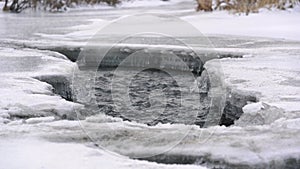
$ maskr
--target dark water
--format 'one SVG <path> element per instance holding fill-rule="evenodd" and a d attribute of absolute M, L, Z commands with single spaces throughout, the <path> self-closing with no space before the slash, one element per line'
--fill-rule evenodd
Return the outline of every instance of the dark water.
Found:
<path fill-rule="evenodd" d="M 111 70 L 102 70 L 97 72 L 83 71 L 84 76 L 89 78 L 89 84 L 93 92 L 90 97 L 94 97 L 98 109 L 97 113 L 104 113 L 110 116 L 122 118 L 123 120 L 132 121 L 149 125 L 155 125 L 159 123 L 173 123 L 196 124 L 201 125 L 205 122 L 205 118 L 208 106 L 208 100 L 200 97 L 198 90 L 194 89 L 195 85 L 195 79 L 194 75 L 188 72 L 152 69 L 137 70 L 130 68 L 132 69 Z M 89 91 L 83 90 L 81 92 L 87 92 Z M 90 104 L 88 100 L 86 104 Z"/>

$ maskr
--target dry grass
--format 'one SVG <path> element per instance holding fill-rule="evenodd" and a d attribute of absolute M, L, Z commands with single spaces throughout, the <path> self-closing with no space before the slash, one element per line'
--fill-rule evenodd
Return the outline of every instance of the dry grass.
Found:
<path fill-rule="evenodd" d="M 114 6 L 121 2 L 120 0 L 12 0 L 12 1 L 7 3 L 7 4 L 3 9 L 4 11 L 19 12 L 27 8 L 40 9 L 52 12 L 63 11 L 67 9 L 67 7 L 72 7 L 78 5 L 93 5 L 97 4 L 104 3 L 108 5 Z"/>
<path fill-rule="evenodd" d="M 293 8 L 294 6 L 295 5 L 300 3 L 300 0 L 215 0 L 216 7 L 213 9 L 225 10 L 229 10 L 233 11 L 237 13 L 246 13 L 247 15 L 252 12 L 257 12 L 262 8 L 268 8 L 268 9 L 272 8 L 276 8 L 284 10 L 288 8 Z"/>

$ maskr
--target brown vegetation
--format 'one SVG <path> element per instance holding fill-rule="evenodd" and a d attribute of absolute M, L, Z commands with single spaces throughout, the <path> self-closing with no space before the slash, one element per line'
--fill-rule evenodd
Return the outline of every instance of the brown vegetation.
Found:
<path fill-rule="evenodd" d="M 5 5 L 4 3 L 3 11 L 9 11 L 10 10 L 8 4 L 8 0 L 5 0 Z"/>
<path fill-rule="evenodd" d="M 92 5 L 96 4 L 105 3 L 113 6 L 121 2 L 119 1 L 121 0 L 13 0 L 9 6 L 8 1 L 9 0 L 5 0 L 5 4 L 3 8 L 3 11 L 20 12 L 26 8 L 30 8 L 37 9 L 37 8 L 53 12 L 66 10 L 67 7 L 71 7 L 75 5 L 87 4 Z"/>
<path fill-rule="evenodd" d="M 212 11 L 212 0 L 197 0 L 198 6 L 196 10 L 198 11 L 202 10 L 207 11 Z"/>
<path fill-rule="evenodd" d="M 260 8 L 277 8 L 283 10 L 287 8 L 292 8 L 295 4 L 300 3 L 300 0 L 196 0 L 198 5 L 196 9 L 197 11 L 204 10 L 202 11 L 223 10 L 229 10 L 233 11 L 237 13 L 244 13 L 248 14 L 251 12 L 258 12 Z M 84 4 L 95 5 L 93 4 L 105 3 L 109 5 L 115 6 L 117 4 L 121 2 L 121 0 L 11 0 L 10 6 L 8 0 L 5 0 L 5 4 L 2 11 L 22 12 L 21 11 L 27 8 L 35 8 L 33 9 L 40 8 L 49 11 L 61 11 L 66 10 L 67 7 L 72 7 L 76 5 Z"/>
<path fill-rule="evenodd" d="M 295 5 L 300 3 L 300 0 L 197 0 L 198 4 L 197 12 L 198 10 L 211 11 L 207 9 L 212 5 L 210 4 L 215 4 L 214 8 L 212 9 L 217 10 L 230 10 L 239 13 L 246 13 L 247 15 L 251 12 L 257 12 L 262 8 L 277 8 L 283 10 L 287 9 L 288 8 L 293 8 L 294 6 Z"/>

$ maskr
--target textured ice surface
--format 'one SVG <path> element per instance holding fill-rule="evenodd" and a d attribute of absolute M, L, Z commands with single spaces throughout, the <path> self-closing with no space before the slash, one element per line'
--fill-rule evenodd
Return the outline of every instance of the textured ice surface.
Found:
<path fill-rule="evenodd" d="M 297 163 L 288 164 L 287 160 L 299 159 L 299 129 L 299 119 L 293 119 L 281 118 L 270 125 L 237 127 L 225 127 L 219 126 L 201 129 L 196 126 L 192 127 L 183 125 L 172 125 L 168 124 L 151 127 L 135 123 L 123 122 L 119 120 L 103 116 L 96 116 L 81 122 L 81 126 L 77 121 L 64 121 L 46 122 L 35 124 L 22 125 L 9 123 L 8 125 L 2 126 L 0 131 L 2 135 L 9 135 L 9 138 L 17 138 L 24 137 L 25 132 L 27 137 L 34 136 L 58 142 L 65 142 L 90 143 L 87 138 L 87 133 L 92 137 L 97 145 L 102 146 L 109 150 L 133 157 L 147 157 L 147 155 L 164 152 L 165 158 L 161 158 L 172 163 L 181 162 L 177 160 L 188 159 L 195 163 L 203 161 L 204 165 L 213 166 L 220 163 L 224 166 L 235 167 L 251 167 L 255 166 L 259 168 L 283 168 Z M 166 146 L 174 141 L 180 134 L 186 134 L 186 136 L 177 146 L 166 152 Z M 15 152 L 14 149 L 4 149 L 10 153 Z M 118 160 L 111 163 L 111 165 L 118 164 Z M 80 128 L 83 124 L 85 132 Z M 63 158 L 67 163 L 69 158 Z M 157 157 L 157 162 L 161 157 Z M 186 133 L 186 129 L 190 130 Z"/>
<path fill-rule="evenodd" d="M 41 76 L 50 78 L 54 75 L 64 77 L 71 77 L 73 70 L 77 68 L 77 66 L 68 60 L 64 56 L 54 52 L 46 51 L 41 51 L 29 49 L 0 48 L 1 55 L 0 66 L 0 79 L 1 77 L 0 86 L 0 110 L 1 118 L 5 118 L 7 120 L 1 120 L 2 122 L 6 122 L 15 118 L 25 118 L 45 116 L 55 116 L 60 117 L 65 115 L 67 117 L 74 113 L 74 109 L 82 107 L 81 105 L 66 101 L 61 96 L 53 94 L 53 87 L 49 84 L 35 79 Z"/>
<path fill-rule="evenodd" d="M 274 52 L 275 50 L 270 49 L 266 49 L 258 51 L 252 51 L 253 57 L 242 58 L 238 59 L 232 59 L 228 58 L 219 60 L 221 61 L 222 69 L 225 75 L 225 80 L 229 85 L 241 90 L 252 91 L 257 92 L 259 95 L 260 101 L 282 108 L 286 111 L 300 111 L 299 103 L 298 99 L 300 95 L 299 77 L 300 69 L 298 64 L 300 60 L 299 53 L 293 54 L 288 54 L 288 49 L 278 52 Z M 219 62 L 215 63 L 219 65 Z M 214 60 L 213 62 L 209 64 L 213 64 Z"/>
<path fill-rule="evenodd" d="M 35 50 L 23 49 L 1 48 L 0 115 L 0 136 L 7 139 L 0 139 L 0 162 L 7 168 L 25 168 L 44 167 L 55 168 L 59 167 L 86 168 L 96 167 L 100 164 L 106 168 L 163 168 L 190 168 L 194 166 L 168 166 L 111 157 L 101 151 L 102 155 L 95 155 L 95 149 L 76 144 L 70 142 L 91 144 L 87 134 L 82 131 L 82 125 L 94 139 L 97 144 L 119 153 L 130 156 L 146 156 L 150 154 L 164 152 L 167 144 L 172 143 L 178 135 L 187 134 L 186 138 L 166 154 L 165 161 L 190 157 L 197 163 L 212 164 L 220 163 L 224 165 L 239 167 L 252 166 L 259 168 L 296 168 L 299 163 L 300 154 L 299 77 L 299 44 L 282 41 L 278 43 L 272 39 L 260 38 L 256 39 L 241 37 L 228 36 L 224 38 L 219 36 L 211 39 L 218 51 L 247 53 L 245 58 L 221 59 L 226 83 L 232 87 L 242 90 L 257 92 L 261 103 L 244 107 L 245 116 L 240 119 L 243 125 L 227 127 L 219 126 L 201 129 L 196 126 L 174 125 L 168 124 L 151 127 L 140 124 L 124 122 L 120 119 L 108 117 L 104 115 L 92 116 L 80 124 L 76 121 L 62 120 L 52 121 L 55 112 L 66 113 L 76 104 L 64 100 L 59 96 L 53 94 L 51 86 L 32 77 L 44 75 L 68 74 L 74 66 L 72 62 L 65 60 L 64 56 L 51 52 L 47 53 Z M 120 16 L 144 12 L 165 13 L 180 17 L 196 26 L 202 32 L 206 34 L 216 34 L 270 37 L 299 40 L 299 12 L 264 12 L 247 16 L 230 15 L 225 12 L 203 13 L 193 13 L 194 2 L 191 2 L 172 6 L 165 6 L 158 9 L 148 8 L 142 8 L 128 9 L 125 3 L 124 8 L 99 10 L 79 10 L 58 14 L 55 20 L 52 14 L 30 14 L 18 15 L 1 13 L 0 33 L 3 44 L 8 45 L 16 44 L 20 46 L 25 45 L 42 48 L 62 46 L 77 47 L 81 45 L 102 27 Z M 50 143 L 44 140 L 36 141 L 21 141 L 26 135 L 64 143 Z M 26 121 L 11 119 L 12 116 L 23 117 L 27 115 L 34 116 L 52 116 L 45 118 L 30 118 Z M 266 111 L 262 110 L 262 103 L 274 106 Z M 272 113 L 272 108 L 277 112 L 275 118 Z M 255 116 L 247 116 L 248 113 Z M 188 128 L 190 132 L 186 134 Z"/>

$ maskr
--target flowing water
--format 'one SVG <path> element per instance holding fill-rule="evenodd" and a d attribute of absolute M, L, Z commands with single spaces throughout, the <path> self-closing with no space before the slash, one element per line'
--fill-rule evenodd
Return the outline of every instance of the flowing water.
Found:
<path fill-rule="evenodd" d="M 145 69 L 141 71 L 137 71 L 132 68 L 124 68 L 120 70 L 101 70 L 95 73 L 87 70 L 79 73 L 86 78 L 89 78 L 88 82 L 93 84 L 87 84 L 93 86 L 93 94 L 89 93 L 91 97 L 95 97 L 95 102 L 98 108 L 99 113 L 104 113 L 111 116 L 121 118 L 128 121 L 133 121 L 150 125 L 155 125 L 159 123 L 174 123 L 193 124 L 204 125 L 209 101 L 206 97 L 201 98 L 199 92 L 195 90 L 193 84 L 195 83 L 188 72 L 180 72 L 172 70 L 173 77 L 169 74 L 170 70 L 165 71 L 156 69 Z M 83 90 L 80 96 L 87 95 L 87 91 Z M 178 82 L 174 79 L 179 79 L 185 83 L 178 84 Z M 84 104 L 90 104 L 90 99 L 86 99 Z"/>

